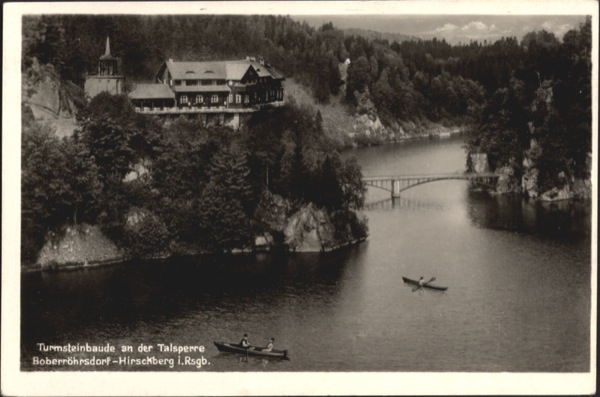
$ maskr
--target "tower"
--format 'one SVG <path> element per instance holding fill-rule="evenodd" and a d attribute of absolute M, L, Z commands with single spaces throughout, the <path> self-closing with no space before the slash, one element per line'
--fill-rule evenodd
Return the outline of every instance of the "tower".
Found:
<path fill-rule="evenodd" d="M 85 96 L 90 99 L 102 92 L 107 92 L 114 95 L 123 93 L 123 88 L 124 76 L 118 74 L 118 58 L 111 55 L 109 36 L 106 39 L 105 53 L 98 59 L 97 74 L 87 78 L 85 84 Z"/>
<path fill-rule="evenodd" d="M 98 76 L 109 76 L 118 75 L 118 65 L 117 58 L 113 57 L 110 52 L 110 44 L 109 37 L 107 37 L 106 42 L 105 53 L 99 58 L 98 65 Z"/>

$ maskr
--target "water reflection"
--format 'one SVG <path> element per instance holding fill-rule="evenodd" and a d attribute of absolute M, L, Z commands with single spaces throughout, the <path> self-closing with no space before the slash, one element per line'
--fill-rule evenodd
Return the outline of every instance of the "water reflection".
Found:
<path fill-rule="evenodd" d="M 559 201 L 550 203 L 524 199 L 517 195 L 501 195 L 491 196 L 486 193 L 478 192 L 470 192 L 469 197 L 468 214 L 473 224 L 478 227 L 483 228 L 530 233 L 565 238 L 572 236 L 589 237 L 591 233 L 591 206 L 589 201 Z"/>
<path fill-rule="evenodd" d="M 415 210 L 429 209 L 440 210 L 447 208 L 438 202 L 436 202 L 429 200 L 423 199 L 405 198 L 401 197 L 399 198 L 390 198 L 367 202 L 364 206 L 364 211 L 370 211 L 381 210 L 385 211 L 398 209 Z"/>

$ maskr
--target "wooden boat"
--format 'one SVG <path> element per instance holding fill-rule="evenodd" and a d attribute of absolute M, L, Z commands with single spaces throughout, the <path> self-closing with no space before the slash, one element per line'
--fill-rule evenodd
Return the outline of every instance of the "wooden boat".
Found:
<path fill-rule="evenodd" d="M 251 346 L 249 348 L 245 348 L 240 346 L 236 343 L 216 342 L 215 340 L 214 344 L 220 352 L 225 352 L 246 355 L 267 357 L 272 358 L 289 359 L 287 350 L 279 350 L 263 351 L 261 347 Z"/>
<path fill-rule="evenodd" d="M 443 287 L 435 285 L 430 283 L 427 283 L 422 286 L 422 288 L 436 290 L 441 291 L 445 291 L 449 288 L 447 287 Z M 408 284 L 413 286 L 418 287 L 420 286 L 418 281 L 417 280 L 413 280 L 406 277 L 402 277 L 405 284 Z"/>

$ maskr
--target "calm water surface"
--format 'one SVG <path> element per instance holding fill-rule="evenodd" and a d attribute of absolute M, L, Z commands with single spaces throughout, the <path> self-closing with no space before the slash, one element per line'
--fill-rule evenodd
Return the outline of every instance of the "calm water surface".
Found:
<path fill-rule="evenodd" d="M 32 357 L 63 357 L 56 353 L 40 353 L 35 343 L 57 344 L 76 343 L 127 345 L 151 344 L 204 345 L 207 362 L 200 371 L 479 371 L 589 372 L 591 276 L 590 202 L 567 202 L 549 205 L 528 202 L 515 197 L 496 197 L 469 191 L 467 181 L 446 181 L 422 185 L 403 193 L 394 203 L 386 192 L 370 188 L 364 213 L 369 219 L 370 236 L 366 243 L 329 254 L 269 255 L 226 257 L 180 258 L 53 274 L 24 274 L 22 280 L 22 367 L 26 370 L 99 370 L 95 367 L 33 366 Z M 345 155 L 356 155 L 365 175 L 453 172 L 465 169 L 461 138 L 354 150 Z M 263 345 L 274 335 L 276 348 L 289 348 L 290 361 L 255 359 L 219 353 L 212 341 L 238 341 L 246 331 L 252 343 Z M 415 292 L 403 284 L 401 276 L 435 278 L 437 284 L 450 287 L 445 293 Z M 124 364 L 104 368 L 108 370 L 171 370 L 168 364 L 151 367 Z M 173 370 L 199 371 L 196 366 L 175 366 Z M 158 358 L 175 356 L 167 353 L 152 353 Z M 128 355 L 137 359 L 148 355 L 135 352 Z M 91 357 L 85 353 L 74 353 L 75 357 Z"/>

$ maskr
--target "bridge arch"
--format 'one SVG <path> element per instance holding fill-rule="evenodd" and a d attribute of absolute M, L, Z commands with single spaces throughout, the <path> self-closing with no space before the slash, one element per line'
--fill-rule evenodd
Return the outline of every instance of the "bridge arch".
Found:
<path fill-rule="evenodd" d="M 494 188 L 499 176 L 494 173 L 449 173 L 445 174 L 404 175 L 386 176 L 374 176 L 364 177 L 363 180 L 366 186 L 377 188 L 391 192 L 392 198 L 400 197 L 400 193 L 416 186 L 428 183 L 445 180 L 467 180 L 486 187 Z"/>

